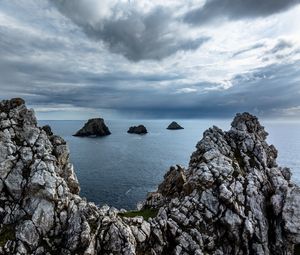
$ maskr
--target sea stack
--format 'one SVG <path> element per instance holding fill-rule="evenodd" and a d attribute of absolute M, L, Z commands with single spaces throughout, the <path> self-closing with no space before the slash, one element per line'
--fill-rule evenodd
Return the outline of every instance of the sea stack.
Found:
<path fill-rule="evenodd" d="M 134 126 L 130 127 L 128 131 L 127 132 L 127 133 L 134 134 L 144 134 L 148 133 L 148 132 L 145 126 L 144 125 L 140 125 L 138 126 Z"/>
<path fill-rule="evenodd" d="M 89 136 L 106 136 L 111 134 L 111 133 L 106 125 L 103 118 L 94 118 L 93 119 L 89 119 L 87 123 L 85 123 L 84 127 L 79 130 L 74 136 L 84 137 Z"/>
<path fill-rule="evenodd" d="M 174 121 L 171 123 L 170 123 L 168 127 L 166 128 L 170 130 L 174 130 L 185 129 L 176 122 Z"/>

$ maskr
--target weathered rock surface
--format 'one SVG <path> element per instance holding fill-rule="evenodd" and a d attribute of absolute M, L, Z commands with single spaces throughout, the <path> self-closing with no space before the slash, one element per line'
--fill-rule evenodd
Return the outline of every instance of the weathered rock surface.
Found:
<path fill-rule="evenodd" d="M 82 137 L 89 136 L 106 136 L 111 134 L 111 133 L 106 125 L 103 118 L 95 118 L 93 119 L 89 119 L 87 123 L 85 123 L 84 127 L 79 130 L 74 136 L 78 136 Z"/>
<path fill-rule="evenodd" d="M 150 240 L 151 246 L 156 254 L 168 253 L 185 254 L 297 254 L 293 251 L 299 248 L 300 219 L 299 215 L 300 209 L 299 201 L 300 189 L 290 181 L 291 171 L 287 168 L 278 167 L 276 162 L 277 152 L 273 145 L 269 146 L 266 141 L 267 133 L 254 116 L 245 113 L 237 115 L 232 123 L 231 131 L 225 132 L 216 127 L 211 128 L 204 132 L 204 137 L 197 145 L 197 150 L 192 154 L 188 170 L 183 170 L 178 167 L 170 170 L 156 193 L 151 193 L 145 202 L 144 206 L 160 206 L 159 214 L 151 222 L 152 229 Z M 174 188 L 174 182 L 179 184 Z"/>
<path fill-rule="evenodd" d="M 43 126 L 42 128 L 46 133 L 48 136 L 52 136 L 53 134 L 51 127 L 48 125 Z"/>
<path fill-rule="evenodd" d="M 127 133 L 134 134 L 144 134 L 148 133 L 148 132 L 145 126 L 144 125 L 140 125 L 138 126 L 134 126 L 130 127 L 128 131 L 127 132 Z"/>
<path fill-rule="evenodd" d="M 172 130 L 176 130 L 185 129 L 176 122 L 174 121 L 171 123 L 170 123 L 168 127 L 167 128 L 167 129 Z"/>
<path fill-rule="evenodd" d="M 298 254 L 300 239 L 300 189 L 292 183 L 290 170 L 276 165 L 277 150 L 265 142 L 267 134 L 255 116 L 246 113 L 236 115 L 230 131 L 224 132 L 216 127 L 211 128 L 204 132 L 204 137 L 197 145 L 197 150 L 193 153 L 188 170 L 179 166 L 171 168 L 156 192 L 150 193 L 143 204 L 143 208 L 158 208 L 158 214 L 146 221 L 141 217 L 120 217 L 118 210 L 108 206 L 98 207 L 79 196 L 79 185 L 69 158 L 69 150 L 63 139 L 38 127 L 33 110 L 28 110 L 21 99 L 0 102 L 0 254 L 121 254 L 212 254 L 216 255 L 227 254 L 283 254 L 287 255 Z"/>

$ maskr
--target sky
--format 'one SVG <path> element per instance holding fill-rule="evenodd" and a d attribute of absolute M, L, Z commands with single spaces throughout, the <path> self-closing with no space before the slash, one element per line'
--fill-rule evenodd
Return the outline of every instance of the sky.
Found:
<path fill-rule="evenodd" d="M 247 111 L 265 118 L 277 118 L 300 119 L 300 0 L 158 0 L 0 0 L 0 100 L 15 97 L 25 98 L 28 106 L 34 108 L 39 119 L 83 119 L 100 116 L 107 119 L 128 118 L 230 118 L 237 112 Z"/>

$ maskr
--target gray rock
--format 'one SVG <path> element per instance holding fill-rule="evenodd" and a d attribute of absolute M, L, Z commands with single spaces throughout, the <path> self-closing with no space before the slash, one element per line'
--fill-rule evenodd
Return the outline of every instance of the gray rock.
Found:
<path fill-rule="evenodd" d="M 170 123 L 168 127 L 167 128 L 167 129 L 172 130 L 176 130 L 185 129 L 176 122 L 174 121 L 171 123 Z"/>
<path fill-rule="evenodd" d="M 50 126 L 48 125 L 43 126 L 42 128 L 46 133 L 48 136 L 52 136 L 53 134 L 53 133 Z"/>
<path fill-rule="evenodd" d="M 287 168 L 278 167 L 276 162 L 277 150 L 266 142 L 267 133 L 256 118 L 248 113 L 237 114 L 229 131 L 225 132 L 215 126 L 204 132 L 203 138 L 197 145 L 187 169 L 179 166 L 171 167 L 156 191 L 149 193 L 147 199 L 139 204 L 140 210 L 151 210 L 156 213 L 147 221 L 142 217 L 124 217 L 127 211 L 105 206 L 99 208 L 78 195 L 80 187 L 70 160 L 69 149 L 64 139 L 38 127 L 33 110 L 28 110 L 21 99 L 0 101 L 0 122 L 3 128 L 0 132 L 0 237 L 0 254 L 84 254 L 89 255 L 104 254 L 128 255 L 141 254 L 211 254 L 215 255 L 236 254 L 257 254 L 288 255 L 297 254 L 300 242 L 300 189 L 291 180 L 291 171 Z"/>
<path fill-rule="evenodd" d="M 225 132 L 215 127 L 204 132 L 204 137 L 197 145 L 197 150 L 192 155 L 188 169 L 181 170 L 184 181 L 178 182 L 176 171 L 168 173 L 156 192 L 151 193 L 143 207 L 157 207 L 157 197 L 164 202 L 160 207 L 160 213 L 151 222 L 152 230 L 149 238 L 156 255 L 167 249 L 169 253 L 194 254 L 294 254 L 294 245 L 299 245 L 299 207 L 299 189 L 290 181 L 291 177 L 289 169 L 277 167 L 276 160 L 277 152 L 273 145 L 269 146 L 266 141 L 267 133 L 255 117 L 248 113 L 238 114 L 232 123 L 232 127 L 229 132 Z M 168 223 L 168 230 L 162 223 L 166 218 Z M 156 243 L 157 238 L 164 240 L 163 244 Z M 174 193 L 176 198 L 171 199 Z M 273 233 L 272 238 L 269 233 Z"/>
<path fill-rule="evenodd" d="M 95 118 L 93 119 L 89 119 L 87 123 L 85 123 L 84 127 L 77 132 L 74 136 L 78 136 L 82 137 L 87 136 L 106 136 L 111 134 L 111 133 L 106 125 L 103 118 Z"/>
<path fill-rule="evenodd" d="M 19 98 L 13 98 L 10 100 L 4 100 L 0 102 L 0 110 L 2 114 L 2 112 L 5 113 L 9 113 L 9 111 L 17 107 L 19 107 L 25 104 L 25 101 L 23 99 Z M 5 116 L 4 114 L 3 116 Z"/>
<path fill-rule="evenodd" d="M 54 203 L 51 202 L 43 199 L 38 202 L 38 205 L 32 217 L 32 220 L 35 226 L 37 226 L 41 234 L 45 235 L 53 226 L 54 222 Z"/>
<path fill-rule="evenodd" d="M 20 240 L 24 242 L 32 248 L 36 248 L 39 242 L 39 235 L 32 221 L 28 220 L 25 220 L 24 222 L 19 225 L 16 231 L 16 237 Z"/>
<path fill-rule="evenodd" d="M 148 132 L 145 126 L 144 125 L 140 125 L 138 126 L 134 126 L 130 127 L 128 131 L 127 132 L 127 133 L 134 134 L 144 134 L 148 133 Z"/>
<path fill-rule="evenodd" d="M 291 189 L 289 189 L 287 193 L 282 211 L 282 217 L 283 219 L 285 232 L 287 233 L 289 239 L 293 241 L 293 243 L 298 244 L 300 243 L 300 205 L 299 207 L 300 201 L 300 188 L 298 187 L 294 187 Z"/>
<path fill-rule="evenodd" d="M 11 196 L 15 198 L 16 200 L 20 198 L 22 194 L 23 186 L 22 187 L 23 181 L 23 176 L 22 172 L 23 164 L 20 162 L 18 162 L 16 166 L 12 169 L 4 181 L 4 183 L 8 190 Z"/>

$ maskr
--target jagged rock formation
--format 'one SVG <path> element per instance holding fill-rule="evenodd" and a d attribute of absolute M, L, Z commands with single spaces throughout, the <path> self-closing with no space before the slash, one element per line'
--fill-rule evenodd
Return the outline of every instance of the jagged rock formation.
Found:
<path fill-rule="evenodd" d="M 134 126 L 130 127 L 128 131 L 127 132 L 127 133 L 134 134 L 144 134 L 148 133 L 148 132 L 145 126 L 144 125 L 140 125 L 138 126 Z"/>
<path fill-rule="evenodd" d="M 51 127 L 48 125 L 43 126 L 42 128 L 46 133 L 48 136 L 52 136 L 53 134 Z"/>
<path fill-rule="evenodd" d="M 82 137 L 89 136 L 106 136 L 111 134 L 111 133 L 106 125 L 103 118 L 95 118 L 93 119 L 89 119 L 87 123 L 85 123 L 84 127 L 79 130 L 74 136 L 78 136 Z"/>
<path fill-rule="evenodd" d="M 225 132 L 216 127 L 211 128 L 204 132 L 203 138 L 197 145 L 197 150 L 192 154 L 188 170 L 177 167 L 166 174 L 164 182 L 160 186 L 157 193 L 151 193 L 143 206 L 162 206 L 157 217 L 151 221 L 151 245 L 156 254 L 168 253 L 185 254 L 294 254 L 294 250 L 298 248 L 300 241 L 300 189 L 290 181 L 291 173 L 289 169 L 278 167 L 276 163 L 277 152 L 273 145 L 269 146 L 266 141 L 267 133 L 254 116 L 246 113 L 237 115 L 232 123 L 231 131 Z M 174 182 L 179 184 L 174 186 Z"/>
<path fill-rule="evenodd" d="M 170 123 L 168 127 L 167 128 L 167 129 L 172 130 L 176 130 L 185 129 L 176 122 L 174 121 L 171 123 Z"/>
<path fill-rule="evenodd" d="M 37 122 L 33 110 L 28 110 L 21 99 L 14 99 L 0 102 L 0 220 L 0 254 L 106 254 L 115 251 L 121 254 L 131 254 L 137 242 L 129 226 L 119 218 L 115 209 L 107 207 L 98 208 L 92 203 L 87 203 L 85 199 L 78 196 L 80 188 L 72 165 L 69 161 L 69 150 L 64 140 L 60 137 L 46 133 L 44 129 L 37 127 Z M 149 230 L 149 223 L 136 219 L 127 219 L 133 229 L 138 233 L 140 228 Z"/>
<path fill-rule="evenodd" d="M 147 221 L 140 217 L 128 217 L 123 213 L 121 218 L 118 210 L 107 206 L 99 208 L 79 196 L 79 185 L 72 166 L 69 161 L 69 150 L 64 140 L 37 126 L 33 110 L 28 110 L 21 99 L 0 102 L 0 254 L 83 254 L 87 255 L 100 254 L 212 254 L 217 255 L 226 254 L 296 254 L 300 241 L 300 189 L 291 182 L 291 173 L 289 169 L 278 167 L 276 163 L 277 150 L 265 142 L 267 134 L 254 116 L 248 114 L 236 115 L 230 131 L 224 132 L 216 127 L 207 130 L 192 156 L 188 170 L 179 166 L 171 168 L 156 192 L 150 193 L 142 208 L 156 208 L 158 213 Z"/>

